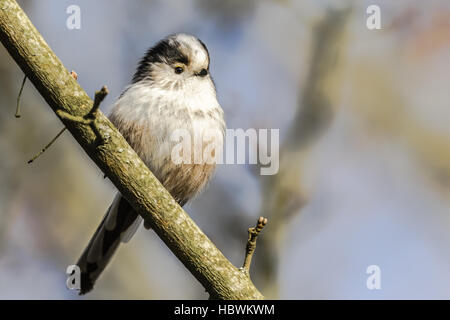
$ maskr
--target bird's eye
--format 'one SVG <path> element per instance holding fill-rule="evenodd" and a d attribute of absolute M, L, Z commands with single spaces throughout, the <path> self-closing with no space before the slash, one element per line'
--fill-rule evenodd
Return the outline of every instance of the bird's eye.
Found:
<path fill-rule="evenodd" d="M 183 73 L 184 70 L 183 67 L 177 66 L 176 68 L 175 66 L 175 70 L 174 68 L 176 74 L 180 74 Z"/>

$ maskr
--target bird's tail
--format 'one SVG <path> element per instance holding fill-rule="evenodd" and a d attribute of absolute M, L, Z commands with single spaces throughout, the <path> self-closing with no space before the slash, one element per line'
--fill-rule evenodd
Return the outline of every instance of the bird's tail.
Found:
<path fill-rule="evenodd" d="M 84 294 L 92 290 L 95 282 L 105 268 L 121 242 L 127 242 L 134 234 L 142 221 L 141 217 L 137 214 L 123 197 L 118 193 L 83 253 L 77 263 L 81 272 L 80 295 Z"/>

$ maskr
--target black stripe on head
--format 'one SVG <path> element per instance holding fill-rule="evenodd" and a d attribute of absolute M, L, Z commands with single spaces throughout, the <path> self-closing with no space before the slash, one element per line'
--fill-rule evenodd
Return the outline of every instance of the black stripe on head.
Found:
<path fill-rule="evenodd" d="M 137 70 L 132 79 L 132 83 L 138 82 L 144 79 L 151 79 L 150 75 L 152 64 L 157 63 L 165 63 L 171 65 L 178 62 L 183 64 L 188 65 L 190 61 L 186 55 L 180 50 L 180 43 L 172 38 L 169 37 L 159 42 L 153 47 L 149 49 L 139 63 Z"/>

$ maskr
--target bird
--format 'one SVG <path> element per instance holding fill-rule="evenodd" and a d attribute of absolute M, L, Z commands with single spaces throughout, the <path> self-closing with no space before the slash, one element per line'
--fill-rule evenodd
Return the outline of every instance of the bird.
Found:
<path fill-rule="evenodd" d="M 200 136 L 209 130 L 216 130 L 222 139 L 216 139 L 213 153 L 221 151 L 226 127 L 223 110 L 217 99 L 215 84 L 210 74 L 210 54 L 205 44 L 195 36 L 183 33 L 179 33 L 165 37 L 148 50 L 140 61 L 130 83 L 119 96 L 112 107 L 109 118 L 130 145 L 181 207 L 203 190 L 213 176 L 216 166 L 214 162 L 203 159 L 199 161 L 184 161 L 180 163 L 172 160 L 171 150 L 176 142 L 171 139 L 171 135 L 175 130 L 184 129 L 192 136 Z M 92 290 L 96 281 L 111 259 L 121 243 L 128 242 L 142 223 L 142 219 L 122 195 L 118 192 L 77 263 L 81 273 L 79 294 L 83 295 Z M 202 151 L 203 145 L 194 144 L 194 151 Z"/>

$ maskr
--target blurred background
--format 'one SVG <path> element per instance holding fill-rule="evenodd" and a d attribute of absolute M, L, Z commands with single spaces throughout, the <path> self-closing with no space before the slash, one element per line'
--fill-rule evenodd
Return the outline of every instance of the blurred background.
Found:
<path fill-rule="evenodd" d="M 103 85 L 108 85 L 110 94 L 100 108 L 106 113 L 133 75 L 137 62 L 149 47 L 168 34 L 179 32 L 193 33 L 206 43 L 211 55 L 211 69 L 229 128 L 280 128 L 280 170 L 276 176 L 260 176 L 257 166 L 221 165 L 207 190 L 185 208 L 191 216 L 224 254 L 237 266 L 242 265 L 248 226 L 253 226 L 260 215 L 268 217 L 270 222 L 259 239 L 251 272 L 254 283 L 269 298 L 300 299 L 450 299 L 450 89 L 450 4 L 447 0 L 347 1 L 286 0 L 246 1 L 193 0 L 183 1 L 80 1 L 43 0 L 19 2 L 34 24 L 68 69 L 78 72 L 78 81 L 90 96 Z M 141 230 L 130 243 L 123 245 L 90 294 L 81 298 L 66 288 L 66 267 L 76 262 L 115 195 L 114 187 L 66 131 L 50 149 L 29 166 L 26 162 L 53 138 L 63 126 L 29 81 L 25 85 L 21 102 L 21 119 L 14 118 L 16 99 L 24 75 L 1 45 L 0 61 L 0 298 L 5 299 L 206 299 L 209 295 L 152 231 Z M 366 8 L 373 3 L 381 8 L 381 30 L 368 30 Z M 74 4 L 81 8 L 81 29 L 68 30 L 66 8 Z M 381 290 L 369 290 L 366 285 L 369 265 L 378 265 L 381 271 Z"/>

